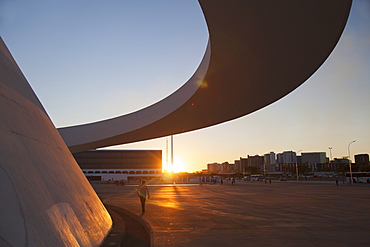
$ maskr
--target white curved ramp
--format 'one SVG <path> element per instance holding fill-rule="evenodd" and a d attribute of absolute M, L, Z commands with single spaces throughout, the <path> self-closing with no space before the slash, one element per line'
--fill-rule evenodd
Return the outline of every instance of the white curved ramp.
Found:
<path fill-rule="evenodd" d="M 199 0 L 209 29 L 209 42 L 205 56 L 194 76 L 178 90 L 160 102 L 136 112 L 100 122 L 58 129 L 71 151 L 76 152 L 102 147 L 128 143 L 156 138 L 190 131 L 214 125 L 243 116 L 270 104 L 286 95 L 303 83 L 322 65 L 336 45 L 344 29 L 349 13 L 352 0 L 315 0 L 305 1 L 289 0 L 285 1 L 269 0 L 260 1 L 234 0 Z"/>
<path fill-rule="evenodd" d="M 112 223 L 109 215 L 87 180 L 51 121 L 7 49 L 0 37 L 0 201 L 0 246 L 4 247 L 17 246 L 99 246 L 111 227 Z"/>

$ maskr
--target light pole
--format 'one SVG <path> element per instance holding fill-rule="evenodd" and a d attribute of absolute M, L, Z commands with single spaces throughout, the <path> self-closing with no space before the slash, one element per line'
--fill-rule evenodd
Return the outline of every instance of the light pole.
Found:
<path fill-rule="evenodd" d="M 333 167 L 331 166 L 332 156 L 332 147 L 328 147 L 330 151 L 330 159 L 328 164 L 328 168 L 330 168 L 333 172 Z"/>
<path fill-rule="evenodd" d="M 296 173 L 297 181 L 299 181 L 299 177 L 298 164 L 298 159 L 296 154 Z M 303 150 L 299 150 L 297 153 L 297 154 L 302 151 Z"/>
<path fill-rule="evenodd" d="M 348 157 L 349 161 L 350 177 L 350 184 L 351 184 L 353 183 L 352 170 L 351 162 L 350 157 L 350 145 L 355 142 L 357 141 L 355 140 L 354 140 L 348 144 Z"/>

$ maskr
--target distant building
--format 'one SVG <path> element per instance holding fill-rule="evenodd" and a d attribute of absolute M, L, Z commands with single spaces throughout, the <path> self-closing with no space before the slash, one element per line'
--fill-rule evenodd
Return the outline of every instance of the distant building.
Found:
<path fill-rule="evenodd" d="M 302 158 L 302 163 L 307 164 L 316 164 L 327 163 L 326 152 L 311 152 L 309 153 L 303 153 L 301 154 Z"/>
<path fill-rule="evenodd" d="M 234 161 L 235 167 L 235 172 L 238 173 L 242 173 L 241 161 L 240 160 L 236 160 Z"/>
<path fill-rule="evenodd" d="M 264 154 L 264 164 L 268 165 L 271 164 L 276 164 L 276 156 L 274 152 L 271 152 Z"/>
<path fill-rule="evenodd" d="M 208 173 L 218 173 L 222 171 L 222 164 L 216 163 L 209 163 L 211 164 L 207 164 L 207 167 Z"/>
<path fill-rule="evenodd" d="M 330 165 L 331 165 L 333 171 L 337 171 L 338 172 L 339 170 L 343 170 L 343 168 L 347 168 L 344 170 L 349 171 L 349 159 L 347 158 L 334 158 L 334 160 L 330 161 Z"/>
<path fill-rule="evenodd" d="M 287 172 L 289 170 L 295 169 L 295 168 L 297 161 L 297 156 L 295 152 L 291 151 L 285 151 L 282 153 L 278 153 L 277 156 L 277 171 L 283 172 Z"/>
<path fill-rule="evenodd" d="M 276 171 L 276 156 L 274 152 L 270 152 L 265 154 L 264 155 L 264 164 L 266 172 L 267 173 L 275 173 Z"/>
<path fill-rule="evenodd" d="M 162 174 L 162 150 L 92 150 L 83 152 L 75 153 L 73 155 L 86 177 L 91 180 L 126 180 L 149 179 Z"/>
<path fill-rule="evenodd" d="M 264 157 L 262 156 L 256 155 L 252 156 L 248 155 L 248 166 L 256 166 L 261 168 L 262 166 L 263 168 L 264 161 Z"/>
<path fill-rule="evenodd" d="M 221 164 L 217 163 L 213 163 L 207 164 L 207 169 L 208 173 L 235 173 L 235 164 L 230 163 L 226 162 L 225 162 Z"/>
<path fill-rule="evenodd" d="M 240 161 L 241 173 L 246 174 L 253 174 L 263 172 L 263 156 L 257 156 L 259 155 L 253 156 L 249 156 L 249 154 L 247 158 L 240 157 Z M 259 157 L 261 158 L 258 158 Z"/>
<path fill-rule="evenodd" d="M 259 173 L 263 173 L 264 165 L 264 157 L 262 156 L 257 155 L 253 156 L 248 155 L 248 157 L 246 158 L 240 158 L 243 173 L 253 173 L 251 174 Z"/>
<path fill-rule="evenodd" d="M 369 154 L 358 154 L 354 156 L 355 158 L 355 163 L 358 164 L 369 164 Z"/>
<path fill-rule="evenodd" d="M 277 154 L 277 163 L 284 164 L 297 163 L 297 157 L 295 152 L 291 151 L 285 151 L 282 153 Z"/>
<path fill-rule="evenodd" d="M 349 165 L 349 159 L 347 158 L 333 158 L 335 159 L 330 162 L 333 163 L 340 164 Z"/>
<path fill-rule="evenodd" d="M 248 163 L 248 158 L 244 158 L 240 157 L 240 161 L 241 171 L 243 173 L 250 173 L 247 171 Z"/>
<path fill-rule="evenodd" d="M 235 164 L 231 164 L 227 162 L 223 162 L 225 163 L 222 163 L 222 168 L 221 172 L 224 173 L 235 173 Z"/>
<path fill-rule="evenodd" d="M 331 164 L 327 164 L 329 163 L 327 158 L 326 156 L 326 152 L 311 152 L 309 153 L 302 153 L 301 155 L 303 164 L 307 164 L 309 169 L 313 172 L 328 171 L 332 170 Z"/>

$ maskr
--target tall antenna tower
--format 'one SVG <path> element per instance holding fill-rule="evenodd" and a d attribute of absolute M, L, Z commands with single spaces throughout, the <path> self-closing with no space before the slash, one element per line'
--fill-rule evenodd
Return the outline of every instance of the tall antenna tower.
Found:
<path fill-rule="evenodd" d="M 174 163 L 173 156 L 173 135 L 171 135 L 171 168 L 173 173 L 173 167 Z"/>
<path fill-rule="evenodd" d="M 168 170 L 168 138 L 166 138 L 166 170 Z"/>

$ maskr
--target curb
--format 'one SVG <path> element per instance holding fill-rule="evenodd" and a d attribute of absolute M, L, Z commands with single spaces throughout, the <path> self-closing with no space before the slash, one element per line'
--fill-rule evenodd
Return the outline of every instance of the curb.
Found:
<path fill-rule="evenodd" d="M 154 246 L 152 230 L 148 222 L 141 217 L 123 208 L 107 204 L 105 206 L 110 214 L 112 218 L 113 224 L 112 228 L 106 238 L 100 246 L 100 247 L 117 246 L 125 246 L 125 238 L 127 237 L 126 230 L 127 230 L 126 223 L 123 219 L 127 217 L 130 218 L 140 225 L 146 231 L 142 234 L 146 234 L 149 239 L 149 246 Z M 122 215 L 127 216 L 123 217 Z"/>

